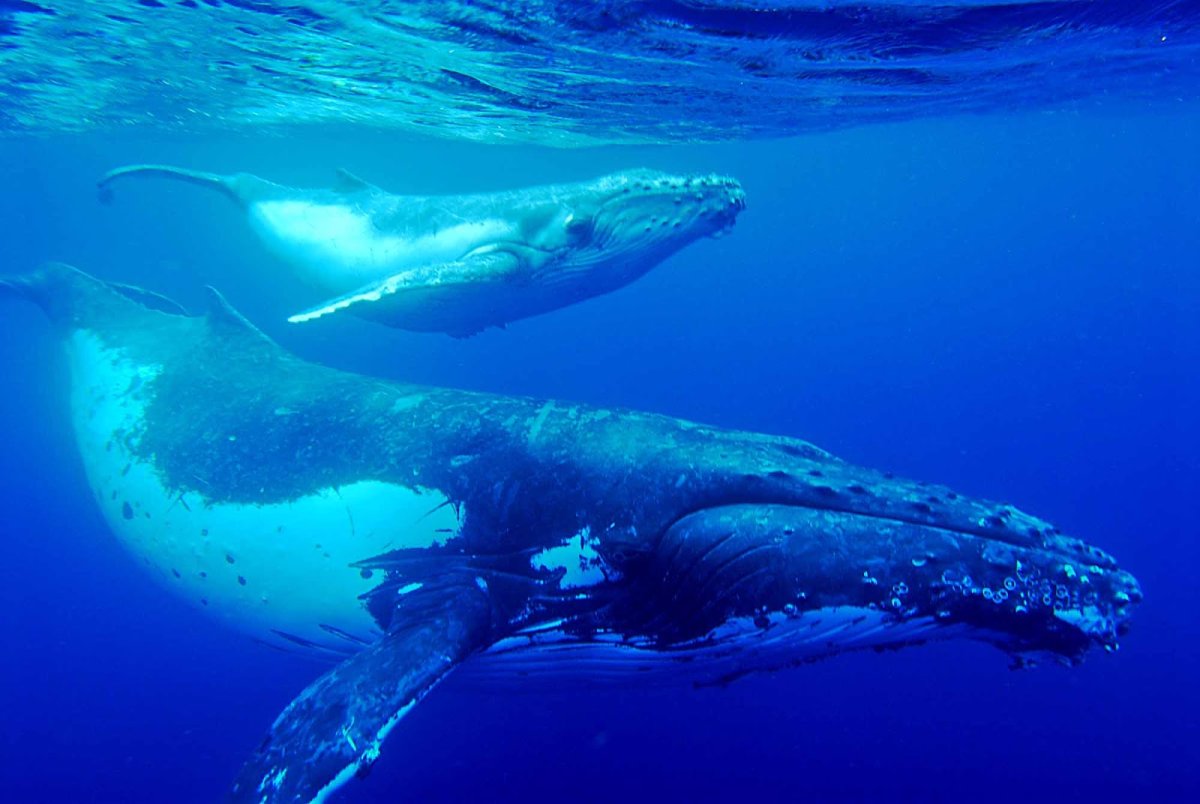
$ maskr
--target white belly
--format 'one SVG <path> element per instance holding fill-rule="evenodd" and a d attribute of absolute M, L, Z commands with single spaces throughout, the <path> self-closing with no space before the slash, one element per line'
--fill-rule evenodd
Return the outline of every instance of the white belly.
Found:
<path fill-rule="evenodd" d="M 93 333 L 78 330 L 68 342 L 72 377 L 72 418 L 89 482 L 108 524 L 121 541 L 165 586 L 254 636 L 275 645 L 343 653 L 376 639 L 380 632 L 359 598 L 381 580 L 349 564 L 399 547 L 426 547 L 454 537 L 462 528 L 457 513 L 439 492 L 369 480 L 327 489 L 290 501 L 264 505 L 211 502 L 198 492 L 177 493 L 164 487 L 154 467 L 132 455 L 144 412 L 143 394 L 162 370 L 160 366 L 132 363 L 121 351 L 109 348 Z"/>
<path fill-rule="evenodd" d="M 365 284 L 411 268 L 457 260 L 477 247 L 511 236 L 510 226 L 501 220 L 493 219 L 465 222 L 417 237 L 404 237 L 379 230 L 369 215 L 349 205 L 316 204 L 302 201 L 270 201 L 251 204 L 249 211 L 252 228 L 273 253 L 299 270 L 303 281 L 331 293 L 350 292 Z"/>

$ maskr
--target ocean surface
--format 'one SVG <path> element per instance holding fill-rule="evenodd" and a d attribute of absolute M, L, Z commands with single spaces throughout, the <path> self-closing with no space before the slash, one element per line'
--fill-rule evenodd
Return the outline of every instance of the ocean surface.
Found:
<path fill-rule="evenodd" d="M 1118 653 L 1093 652 L 1081 666 L 1009 671 L 1006 656 L 981 643 L 949 642 L 884 653 L 856 653 L 723 686 L 490 687 L 453 676 L 397 727 L 371 774 L 338 794 L 341 802 L 884 801 L 1180 801 L 1200 793 L 1200 627 L 1196 620 L 1200 538 L 1200 2 L 788 2 L 280 3 L 264 1 L 0 2 L 0 274 L 24 272 L 51 258 L 168 295 L 195 310 L 211 284 L 268 334 L 309 361 L 407 381 L 651 410 L 719 425 L 802 437 L 848 460 L 1020 506 L 1115 554 L 1147 595 Z M 70 428 L 61 348 L 38 309 L 0 298 L 0 635 L 0 798 L 34 802 L 207 802 L 219 800 L 275 715 L 326 666 L 256 644 L 164 591 L 115 542 L 91 498 Z M 729 236 L 696 243 L 619 292 L 467 339 L 399 332 L 354 319 L 289 326 L 286 316 L 313 303 L 257 241 L 229 201 L 188 185 L 149 181 L 102 206 L 94 182 L 108 169 L 137 161 L 255 174 L 292 186 L 326 186 L 340 167 L 397 193 L 472 192 L 587 178 L 625 167 L 728 173 L 744 184 L 748 207 Z"/>

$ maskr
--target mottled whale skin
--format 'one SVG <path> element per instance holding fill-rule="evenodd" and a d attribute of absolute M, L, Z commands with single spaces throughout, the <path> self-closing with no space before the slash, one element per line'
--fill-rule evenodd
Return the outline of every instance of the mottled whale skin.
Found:
<path fill-rule="evenodd" d="M 249 174 L 221 175 L 162 165 L 134 165 L 111 170 L 98 182 L 103 199 L 111 194 L 113 184 L 129 177 L 158 176 L 213 188 L 237 202 L 260 240 L 304 282 L 330 298 L 288 319 L 297 324 L 344 310 L 398 328 L 463 336 L 553 310 L 622 288 L 692 241 L 728 231 L 745 205 L 744 192 L 734 179 L 713 175 L 683 176 L 645 169 L 626 170 L 589 181 L 472 195 L 410 196 L 391 194 L 343 171 L 332 189 L 309 190 L 284 187 Z"/>
<path fill-rule="evenodd" d="M 214 293 L 208 314 L 190 317 L 168 300 L 58 265 L 0 281 L 0 294 L 29 298 L 44 308 L 65 345 L 71 369 L 73 423 L 90 485 L 109 524 L 126 547 L 173 591 L 263 640 L 329 656 L 340 662 L 300 694 L 279 716 L 233 786 L 233 801 L 318 801 L 375 762 L 387 733 L 437 683 L 461 663 L 531 674 L 556 665 L 602 674 L 626 668 L 678 669 L 698 681 L 718 682 L 864 647 L 900 646 L 953 636 L 985 640 L 1018 659 L 1050 655 L 1072 663 L 1095 646 L 1114 650 L 1142 593 L 1110 556 L 1013 507 L 965 497 L 946 489 L 851 465 L 797 439 L 720 430 L 653 414 L 399 384 L 302 362 L 266 338 Z"/>

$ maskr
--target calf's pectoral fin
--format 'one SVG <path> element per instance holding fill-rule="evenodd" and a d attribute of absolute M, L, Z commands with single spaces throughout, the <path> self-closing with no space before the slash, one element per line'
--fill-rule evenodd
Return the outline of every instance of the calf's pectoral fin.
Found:
<path fill-rule="evenodd" d="M 303 312 L 290 316 L 287 320 L 292 323 L 303 323 L 359 305 L 370 304 L 369 310 L 354 311 L 374 319 L 402 321 L 404 304 L 410 303 L 404 298 L 413 293 L 443 290 L 450 294 L 469 285 L 483 285 L 505 280 L 519 267 L 519 258 L 507 251 L 476 251 L 459 260 L 434 264 L 406 270 L 363 286 L 352 292 L 333 298 Z"/>
<path fill-rule="evenodd" d="M 348 659 L 307 687 L 278 717 L 254 756 L 245 764 L 232 790 L 232 801 L 273 802 L 319 801 L 352 777 L 364 775 L 379 754 L 382 742 L 397 722 L 442 678 L 472 653 L 485 647 L 491 628 L 491 605 L 486 591 L 472 579 L 406 594 L 388 633 L 377 643 Z"/>

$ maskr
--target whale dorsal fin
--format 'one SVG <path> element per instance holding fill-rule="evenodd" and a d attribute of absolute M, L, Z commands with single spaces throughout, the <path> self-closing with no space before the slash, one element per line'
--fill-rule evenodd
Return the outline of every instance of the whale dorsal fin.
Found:
<path fill-rule="evenodd" d="M 378 189 L 376 186 L 369 183 L 344 168 L 337 168 L 335 181 L 332 189 L 336 192 L 346 194 L 350 194 L 365 191 L 373 191 Z"/>
<path fill-rule="evenodd" d="M 277 718 L 254 756 L 244 766 L 231 794 L 232 801 L 274 804 L 299 801 L 320 801 L 355 775 L 364 775 L 379 755 L 384 740 L 398 721 L 442 678 L 472 654 L 486 647 L 491 637 L 491 602 L 482 585 L 469 576 L 416 585 L 421 588 L 401 598 L 392 625 L 378 642 L 345 660 L 306 688 Z"/>
<path fill-rule="evenodd" d="M 273 347 L 278 348 L 278 344 L 250 321 L 227 301 L 223 295 L 215 288 L 211 286 L 206 286 L 205 291 L 207 299 L 207 317 L 212 322 L 230 326 L 248 333 Z"/>

